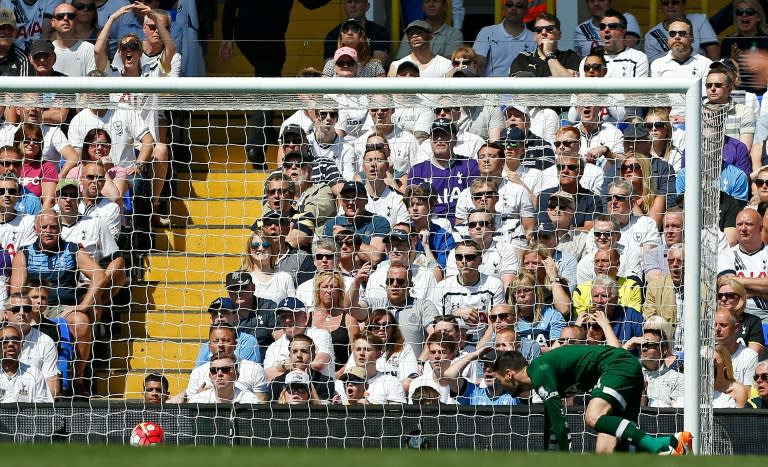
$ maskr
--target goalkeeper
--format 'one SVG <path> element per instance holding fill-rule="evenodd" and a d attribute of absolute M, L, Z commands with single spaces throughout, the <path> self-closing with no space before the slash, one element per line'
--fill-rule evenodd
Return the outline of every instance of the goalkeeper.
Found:
<path fill-rule="evenodd" d="M 673 436 L 654 437 L 641 430 L 636 423 L 638 417 L 644 382 L 641 367 L 636 357 L 624 349 L 604 346 L 583 346 L 577 345 L 557 348 L 536 358 L 529 364 L 521 353 L 512 351 L 499 354 L 493 366 L 495 376 L 506 390 L 516 397 L 529 389 L 539 395 L 545 404 L 545 433 L 552 433 L 560 450 L 570 450 L 570 437 L 566 423 L 562 398 L 590 391 L 591 399 L 586 408 L 584 418 L 587 425 L 599 432 L 596 447 L 596 453 L 612 453 L 618 441 L 636 446 L 641 451 L 660 454 L 681 455 L 690 452 L 692 440 L 691 432 L 681 432 Z M 548 447 L 549 439 L 545 434 L 545 448 Z"/>

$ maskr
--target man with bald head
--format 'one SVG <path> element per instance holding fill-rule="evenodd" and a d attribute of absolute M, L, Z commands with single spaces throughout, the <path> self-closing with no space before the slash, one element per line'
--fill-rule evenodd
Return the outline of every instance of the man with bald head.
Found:
<path fill-rule="evenodd" d="M 765 268 L 768 263 L 768 249 L 762 240 L 763 221 L 761 215 L 755 210 L 748 207 L 739 212 L 736 218 L 737 245 L 731 248 L 730 254 L 719 260 L 723 263 L 719 265 L 720 275 L 733 275 L 745 287 L 748 297 L 745 312 L 759 316 L 764 323 L 768 321 L 768 275 Z"/>

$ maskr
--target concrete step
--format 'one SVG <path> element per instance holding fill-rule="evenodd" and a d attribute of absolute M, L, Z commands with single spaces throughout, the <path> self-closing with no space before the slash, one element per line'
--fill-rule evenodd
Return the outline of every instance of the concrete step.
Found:
<path fill-rule="evenodd" d="M 132 338 L 171 339 L 188 341 L 193 340 L 203 340 L 207 338 L 210 324 L 210 318 L 205 308 L 186 310 L 182 312 L 158 311 L 153 311 L 143 314 L 137 314 L 134 320 L 129 323 L 129 333 Z"/>
<path fill-rule="evenodd" d="M 148 255 L 145 260 L 146 265 L 145 280 L 163 283 L 179 283 L 179 287 L 186 287 L 186 284 L 197 282 L 217 282 L 223 284 L 226 273 L 239 269 L 241 261 L 241 255 L 232 256 L 214 255 L 163 254 L 158 252 Z"/>
<path fill-rule="evenodd" d="M 263 197 L 264 181 L 270 173 L 249 171 L 241 172 L 225 171 L 227 172 L 197 172 L 191 177 L 185 176 L 175 182 L 177 196 L 183 198 L 201 198 L 205 199 L 216 198 L 258 198 Z"/>
<path fill-rule="evenodd" d="M 223 281 L 210 282 L 192 281 L 181 283 L 167 283 L 163 281 L 161 284 L 157 282 L 134 286 L 133 300 L 136 305 L 151 310 L 161 310 L 165 312 L 178 311 L 193 309 L 206 309 L 216 297 L 227 296 Z"/>
<path fill-rule="evenodd" d="M 249 239 L 250 229 L 236 228 L 225 229 L 211 228 L 173 228 L 156 232 L 155 239 L 155 248 L 162 251 L 172 251 L 192 253 L 231 253 L 245 250 L 245 246 Z"/>
<path fill-rule="evenodd" d="M 186 225 L 205 226 L 209 225 L 224 226 L 241 226 L 246 225 L 250 226 L 255 219 L 261 216 L 262 206 L 260 199 L 221 199 L 219 200 L 175 200 L 171 202 L 171 221 L 176 225 Z"/>
<path fill-rule="evenodd" d="M 202 340 L 190 341 L 183 341 L 160 340 L 156 341 L 146 340 L 134 340 L 129 343 L 130 356 L 128 358 L 129 368 L 134 370 L 157 369 L 182 371 L 180 370 L 191 371 L 194 367 L 194 363 L 200 348 Z"/>
<path fill-rule="evenodd" d="M 190 137 L 193 144 L 201 145 L 216 144 L 236 144 L 243 145 L 246 141 L 246 128 L 239 126 L 207 126 L 190 127 L 189 131 Z"/>
<path fill-rule="evenodd" d="M 97 392 L 101 395 L 107 395 L 111 399 L 143 399 L 143 382 L 146 375 L 153 373 L 162 374 L 168 379 L 170 393 L 173 395 L 177 394 L 186 388 L 189 380 L 189 371 L 177 372 L 168 371 L 161 369 L 151 370 L 115 371 L 100 371 L 96 373 L 97 381 Z"/>

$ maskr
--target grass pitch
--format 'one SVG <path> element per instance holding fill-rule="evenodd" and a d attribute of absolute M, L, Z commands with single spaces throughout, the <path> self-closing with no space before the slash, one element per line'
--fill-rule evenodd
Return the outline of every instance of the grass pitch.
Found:
<path fill-rule="evenodd" d="M 348 466 L 371 467 L 475 467 L 488 465 L 498 467 L 517 465 L 525 466 L 568 467 L 647 467 L 652 461 L 654 466 L 660 465 L 710 467 L 765 465 L 768 458 L 755 456 L 703 457 L 661 457 L 642 454 L 620 454 L 598 456 L 591 454 L 498 452 L 470 451 L 436 451 L 337 449 L 219 447 L 165 446 L 142 448 L 124 446 L 47 445 L 0 445 L 3 466 L 57 466 L 76 465 L 80 467 L 162 466 L 250 466 L 254 465 L 273 467 L 344 467 Z"/>

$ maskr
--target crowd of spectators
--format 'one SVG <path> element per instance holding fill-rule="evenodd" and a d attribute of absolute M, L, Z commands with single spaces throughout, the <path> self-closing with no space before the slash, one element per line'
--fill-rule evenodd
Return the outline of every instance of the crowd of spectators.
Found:
<path fill-rule="evenodd" d="M 495 380 L 482 349 L 519 350 L 530 360 L 564 344 L 621 346 L 638 357 L 647 381 L 645 405 L 676 408 L 683 404 L 684 334 L 683 320 L 685 159 L 685 124 L 685 108 L 628 106 L 458 106 L 447 97 L 434 108 L 394 108 L 373 96 L 370 109 L 308 108 L 286 117 L 278 132 L 278 168 L 265 178 L 263 214 L 253 222 L 238 271 L 228 271 L 221 295 L 209 305 L 210 327 L 184 390 L 173 395 L 163 374 L 145 377 L 145 402 L 333 404 L 439 403 L 515 405 L 526 402 L 511 396 Z M 762 1 L 734 0 L 730 14 L 738 32 L 720 44 L 715 33 L 727 19 L 686 13 L 686 0 L 660 0 L 663 20 L 643 36 L 634 16 L 614 9 L 611 0 L 586 0 L 592 17 L 576 28 L 573 51 L 559 49 L 560 19 L 544 12 L 529 21 L 526 0 L 506 0 L 502 23 L 483 28 L 469 47 L 460 30 L 445 23 L 447 1 L 423 0 L 424 18 L 408 23 L 398 51 L 390 51 L 388 29 L 367 19 L 368 0 L 343 0 L 346 18 L 325 37 L 323 70 L 305 69 L 301 77 L 462 77 L 701 77 L 704 103 L 725 109 L 719 224 L 717 312 L 712 324 L 716 345 L 701 352 L 714 361 L 713 403 L 717 407 L 761 407 L 768 398 L 763 322 L 768 322 L 767 231 L 763 221 L 768 202 L 767 113 L 761 103 L 766 88 L 745 58 L 767 38 Z M 127 94 L 117 97 L 130 108 L 80 110 L 38 106 L 42 96 L 28 94 L 4 110 L 5 122 L 0 129 L 0 237 L 3 248 L 0 295 L 4 312 L 0 402 L 45 401 L 68 395 L 89 397 L 88 368 L 95 324 L 127 280 L 118 242 L 134 193 L 147 193 L 153 226 L 169 226 L 160 202 L 169 163 L 167 112 L 133 110 L 148 96 Z M 166 77 L 204 75 L 194 2 L 80 1 L 20 6 L 0 1 L 0 73 L 5 75 L 128 76 Z M 259 76 L 279 76 L 285 59 L 284 38 L 291 3 L 225 1 L 220 58 L 229 61 L 238 46 Z M 246 150 L 251 161 L 262 167 L 272 112 L 256 112 Z M 324 6 L 328 0 L 299 0 L 310 9 Z"/>

